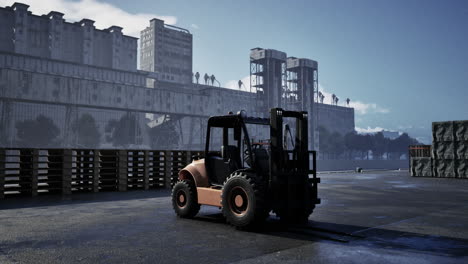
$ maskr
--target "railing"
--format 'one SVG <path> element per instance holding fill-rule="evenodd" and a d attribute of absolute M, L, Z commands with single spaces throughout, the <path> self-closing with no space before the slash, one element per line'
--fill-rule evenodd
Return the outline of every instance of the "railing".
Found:
<path fill-rule="evenodd" d="M 203 153 L 199 151 L 135 150 L 105 150 L 83 149 L 17 149 L 0 149 L 0 199 L 21 195 L 34 196 L 45 194 L 56 194 L 69 195 L 73 193 L 80 192 L 123 191 L 137 189 L 144 190 L 162 188 L 170 188 L 177 179 L 179 170 L 191 162 L 191 156 Z"/>

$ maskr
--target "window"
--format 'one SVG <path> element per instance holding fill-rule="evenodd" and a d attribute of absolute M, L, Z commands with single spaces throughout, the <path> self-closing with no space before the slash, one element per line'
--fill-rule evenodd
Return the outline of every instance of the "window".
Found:
<path fill-rule="evenodd" d="M 217 127 L 211 127 L 210 130 L 210 134 L 209 151 L 213 151 L 220 152 L 221 150 L 222 143 L 223 137 L 223 128 Z"/>

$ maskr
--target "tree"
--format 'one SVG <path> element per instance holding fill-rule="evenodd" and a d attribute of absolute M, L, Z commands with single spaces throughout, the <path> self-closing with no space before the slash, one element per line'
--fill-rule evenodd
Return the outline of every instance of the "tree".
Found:
<path fill-rule="evenodd" d="M 105 131 L 110 134 L 106 139 L 110 142 L 112 142 L 114 146 L 127 148 L 131 145 L 137 143 L 137 136 L 139 136 L 141 132 L 137 122 L 136 116 L 129 113 L 127 113 L 118 120 L 113 119 L 109 121 L 109 122 L 106 126 Z"/>
<path fill-rule="evenodd" d="M 151 143 L 150 142 L 151 148 L 156 149 L 164 150 L 177 149 L 179 146 L 179 134 L 177 131 L 175 121 L 166 121 L 161 124 L 152 128 L 149 128 L 149 135 Z"/>
<path fill-rule="evenodd" d="M 357 149 L 356 143 L 356 139 L 357 135 L 355 131 L 354 132 L 350 132 L 345 135 L 344 138 L 344 144 L 346 149 L 348 153 L 348 159 L 354 159 L 354 153 Z"/>
<path fill-rule="evenodd" d="M 400 159 L 403 154 L 407 154 L 409 145 L 415 145 L 420 143 L 415 139 L 410 137 L 407 133 L 404 133 L 395 139 L 390 142 L 390 152 L 395 153 L 398 155 L 393 159 Z"/>
<path fill-rule="evenodd" d="M 383 158 L 383 154 L 387 151 L 388 141 L 390 141 L 386 138 L 384 136 L 382 132 L 375 133 L 377 134 L 372 135 L 371 149 L 373 156 L 374 159 L 381 159 Z"/>
<path fill-rule="evenodd" d="M 60 129 L 54 124 L 53 120 L 43 115 L 38 115 L 35 120 L 18 121 L 15 126 L 17 130 L 17 138 L 18 136 L 17 145 L 20 147 L 30 147 L 34 148 L 47 147 L 57 147 L 57 138 L 60 134 Z"/>
<path fill-rule="evenodd" d="M 86 113 L 76 120 L 72 127 L 77 135 L 77 143 L 78 147 L 95 148 L 99 146 L 100 142 L 101 135 L 94 119 L 90 114 Z"/>
<path fill-rule="evenodd" d="M 336 159 L 343 153 L 345 149 L 344 140 L 343 136 L 339 133 L 337 132 L 333 132 L 329 138 L 329 140 L 330 152 L 333 153 L 333 158 Z"/>
<path fill-rule="evenodd" d="M 330 143 L 329 145 L 330 138 L 330 134 L 327 129 L 321 126 L 318 127 L 319 137 L 319 150 L 322 155 L 322 158 L 325 159 L 325 154 L 328 154 L 329 156 L 330 148 Z"/>

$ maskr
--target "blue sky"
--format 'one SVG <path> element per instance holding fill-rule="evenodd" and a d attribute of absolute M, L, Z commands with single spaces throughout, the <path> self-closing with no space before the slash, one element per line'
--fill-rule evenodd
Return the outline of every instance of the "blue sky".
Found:
<path fill-rule="evenodd" d="M 458 0 L 439 1 L 419 0 L 404 0 L 386 1 L 379 0 L 331 1 L 248 1 L 244 0 L 230 1 L 183 1 L 179 0 L 165 1 L 152 0 L 136 1 L 110 0 L 101 1 L 89 0 L 72 1 L 68 0 L 25 1 L 30 5 L 33 12 L 49 9 L 64 11 L 66 19 L 72 20 L 81 15 L 96 20 L 97 27 L 111 23 L 125 27 L 128 34 L 137 34 L 138 28 L 148 25 L 148 17 L 163 16 L 170 23 L 189 29 L 194 37 L 194 71 L 212 74 L 223 84 L 246 77 L 249 73 L 249 50 L 254 47 L 271 48 L 284 51 L 290 56 L 310 58 L 319 61 L 319 83 L 327 93 L 334 93 L 343 100 L 349 97 L 356 106 L 356 126 L 362 129 L 382 128 L 407 132 L 429 144 L 431 122 L 445 120 L 468 120 L 468 1 Z M 0 0 L 0 6 L 10 5 L 12 1 Z M 102 13 L 93 12 L 97 10 L 112 10 Z"/>

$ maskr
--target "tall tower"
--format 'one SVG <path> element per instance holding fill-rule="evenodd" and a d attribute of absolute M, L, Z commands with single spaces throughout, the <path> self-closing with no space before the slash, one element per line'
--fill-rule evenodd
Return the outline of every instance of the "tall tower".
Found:
<path fill-rule="evenodd" d="M 283 90 L 286 89 L 286 53 L 271 49 L 253 48 L 250 53 L 250 84 L 251 92 L 256 92 L 257 100 L 256 114 L 260 116 L 268 113 L 270 108 L 277 107 L 282 107 L 282 98 Z"/>
<path fill-rule="evenodd" d="M 152 19 L 149 27 L 141 31 L 140 46 L 141 53 L 140 56 L 140 69 L 145 71 L 158 72 L 160 81 L 182 83 L 187 84 L 192 82 L 192 50 L 193 46 L 192 41 L 192 36 L 188 30 L 182 28 L 164 24 L 164 20 Z"/>
<path fill-rule="evenodd" d="M 64 14 L 56 11 L 52 11 L 48 14 L 49 22 L 49 40 L 50 58 L 54 59 L 59 60 L 63 58 L 63 38 L 64 40 L 63 32 L 64 22 L 65 22 L 63 18 Z"/>
<path fill-rule="evenodd" d="M 82 56 L 82 62 L 85 64 L 93 65 L 94 51 L 94 29 L 95 31 L 94 25 L 94 21 L 89 19 L 82 19 L 80 22 L 82 34 L 83 34 L 82 51 L 83 51 Z M 112 49 L 114 49 L 114 47 L 112 44 Z"/>
<path fill-rule="evenodd" d="M 14 30 L 13 28 L 14 36 L 14 52 L 17 53 L 27 54 L 28 41 L 29 37 L 28 32 L 28 10 L 29 6 L 21 3 L 13 3 L 12 7 L 14 11 Z"/>
<path fill-rule="evenodd" d="M 318 65 L 317 61 L 303 58 L 289 57 L 287 60 L 287 81 L 288 85 L 283 94 L 284 104 L 287 109 L 306 111 L 309 113 L 309 147 L 314 149 L 318 149 L 318 143 L 316 129 L 317 131 L 318 114 L 315 105 L 318 95 Z"/>

